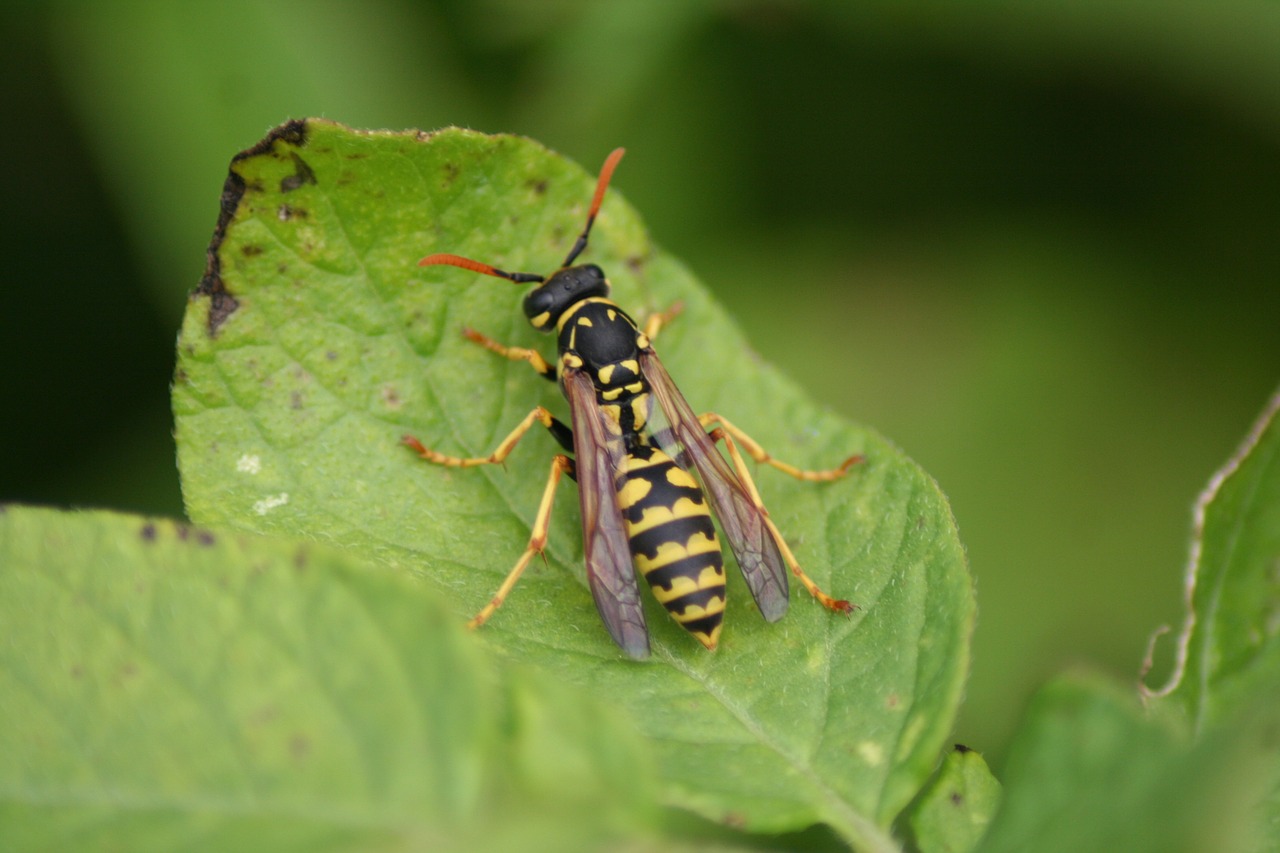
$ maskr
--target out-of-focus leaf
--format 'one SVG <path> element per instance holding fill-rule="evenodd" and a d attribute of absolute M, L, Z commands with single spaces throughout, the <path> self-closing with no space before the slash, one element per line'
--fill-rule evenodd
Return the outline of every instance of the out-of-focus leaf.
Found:
<path fill-rule="evenodd" d="M 1280 394 L 1275 395 L 1235 455 L 1214 476 L 1196 504 L 1194 536 L 1186 580 L 1187 612 L 1177 643 L 1177 664 L 1169 681 L 1162 689 L 1143 688 L 1155 707 L 1179 709 L 1189 717 L 1197 733 L 1225 725 L 1232 728 L 1258 708 L 1273 704 L 1280 692 L 1280 427 L 1277 423 Z M 1263 849 L 1280 848 L 1280 770 L 1272 770 L 1270 794 L 1259 803 L 1256 818 L 1265 835 Z M 1259 740 L 1259 754 L 1280 758 L 1280 750 L 1270 738 Z"/>
<path fill-rule="evenodd" d="M 1130 693 L 1099 677 L 1075 675 L 1057 679 L 1038 693 L 1013 744 L 1003 777 L 1003 800 L 988 833 L 977 849 L 983 853 L 1112 850 L 1132 853 L 1226 853 L 1253 849 L 1252 814 L 1261 769 L 1234 732 L 1221 732 L 1194 744 L 1171 721 L 1147 714 Z"/>
<path fill-rule="evenodd" d="M 249 850 L 561 849 L 618 838 L 639 825 L 647 797 L 647 760 L 615 714 L 571 689 L 497 663 L 463 631 L 432 589 L 320 546 L 187 527 L 167 521 L 104 513 L 69 513 L 11 507 L 0 510 L 0 623 L 0 848 L 7 850 Z"/>
<path fill-rule="evenodd" d="M 1188 613 L 1178 644 L 1178 667 L 1167 687 L 1149 692 L 1183 706 L 1198 729 L 1235 714 L 1255 702 L 1261 689 L 1273 690 L 1280 682 L 1280 423 L 1280 394 L 1273 398 L 1237 453 L 1212 479 L 1196 505 L 1194 538 L 1186 585 Z"/>

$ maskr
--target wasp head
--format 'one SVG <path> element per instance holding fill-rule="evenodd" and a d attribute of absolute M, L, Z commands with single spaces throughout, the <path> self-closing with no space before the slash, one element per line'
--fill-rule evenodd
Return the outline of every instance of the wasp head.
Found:
<path fill-rule="evenodd" d="M 594 264 L 585 264 L 578 266 L 563 268 L 552 275 L 526 296 L 523 303 L 524 311 L 531 324 L 540 331 L 550 331 L 568 308 L 588 298 L 608 296 L 610 286 L 601 268 Z"/>

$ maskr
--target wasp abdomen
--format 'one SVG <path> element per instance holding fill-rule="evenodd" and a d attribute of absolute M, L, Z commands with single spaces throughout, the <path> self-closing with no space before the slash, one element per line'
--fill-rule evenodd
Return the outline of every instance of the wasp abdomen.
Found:
<path fill-rule="evenodd" d="M 721 550 L 705 497 L 694 478 L 661 450 L 648 444 L 631 449 L 621 462 L 616 479 L 618 500 L 636 569 L 644 576 L 655 596 L 681 625 L 709 649 L 715 648 L 720 633 L 725 602 L 725 575 Z"/>

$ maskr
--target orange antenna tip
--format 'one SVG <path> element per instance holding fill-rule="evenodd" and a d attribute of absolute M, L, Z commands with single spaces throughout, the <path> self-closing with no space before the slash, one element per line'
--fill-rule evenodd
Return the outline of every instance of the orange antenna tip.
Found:
<path fill-rule="evenodd" d="M 561 267 L 567 267 L 572 264 L 586 247 L 589 235 L 616 166 L 625 154 L 625 148 L 620 147 L 613 150 L 607 157 L 599 175 L 584 229 L 578 238 Z"/>
<path fill-rule="evenodd" d="M 452 254 L 442 253 L 426 256 L 419 261 L 419 266 L 436 265 L 449 265 L 475 272 L 505 279 L 518 283 L 543 282 L 544 276 L 528 273 L 513 273 L 467 258 Z"/>

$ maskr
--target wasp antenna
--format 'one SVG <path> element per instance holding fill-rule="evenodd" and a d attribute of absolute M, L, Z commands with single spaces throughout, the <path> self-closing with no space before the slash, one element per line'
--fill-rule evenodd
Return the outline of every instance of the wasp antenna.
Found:
<path fill-rule="evenodd" d="M 451 265 L 479 273 L 509 280 L 516 283 L 544 282 L 544 276 L 530 273 L 511 273 L 471 259 L 451 254 L 435 254 L 422 258 L 419 262 L 419 266 L 436 265 Z"/>
<path fill-rule="evenodd" d="M 608 156 L 601 170 L 585 226 L 562 266 L 567 268 L 577 258 L 586 247 L 589 235 L 614 170 L 625 153 L 625 149 L 620 147 L 613 150 Z"/>

